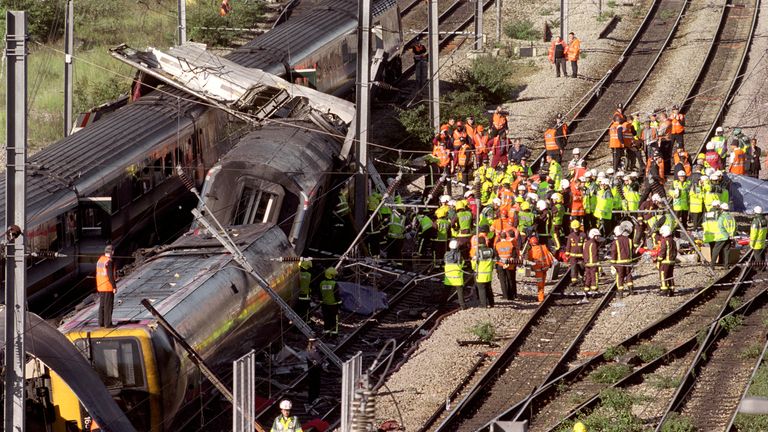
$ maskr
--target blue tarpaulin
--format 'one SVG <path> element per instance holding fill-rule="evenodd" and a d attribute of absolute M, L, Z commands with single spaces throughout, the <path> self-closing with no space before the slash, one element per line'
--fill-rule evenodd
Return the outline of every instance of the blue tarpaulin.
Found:
<path fill-rule="evenodd" d="M 363 315 L 371 315 L 377 311 L 387 307 L 387 295 L 371 287 L 359 285 L 354 283 L 341 281 L 336 283 L 339 288 L 342 304 L 341 306 L 343 310 Z"/>
<path fill-rule="evenodd" d="M 730 207 L 732 211 L 741 212 L 751 212 L 755 206 L 760 206 L 764 209 L 768 209 L 768 181 L 740 175 L 728 174 L 731 184 L 729 189 L 730 197 Z"/>

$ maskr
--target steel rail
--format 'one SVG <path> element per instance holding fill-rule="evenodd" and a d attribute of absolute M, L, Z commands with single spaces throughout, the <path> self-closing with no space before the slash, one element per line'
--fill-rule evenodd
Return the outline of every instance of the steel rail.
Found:
<path fill-rule="evenodd" d="M 759 370 L 765 358 L 768 351 L 768 339 L 767 337 L 760 355 L 757 359 L 754 365 L 753 370 L 747 385 L 744 389 L 740 397 L 740 405 L 743 400 L 747 397 L 750 387 L 754 381 Z M 734 429 L 734 425 L 739 410 L 735 410 L 731 415 L 727 427 L 723 430 L 730 431 Z"/>

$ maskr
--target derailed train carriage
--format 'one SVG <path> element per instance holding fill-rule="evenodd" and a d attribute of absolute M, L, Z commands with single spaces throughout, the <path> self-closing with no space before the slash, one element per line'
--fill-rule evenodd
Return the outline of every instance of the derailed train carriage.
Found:
<path fill-rule="evenodd" d="M 140 303 L 145 297 L 202 356 L 212 368 L 224 367 L 247 350 L 263 345 L 279 326 L 279 308 L 249 275 L 243 272 L 218 241 L 197 228 L 162 250 L 118 282 L 113 318 L 116 328 L 98 328 L 98 305 L 91 304 L 64 321 L 60 329 L 93 365 L 114 397 L 138 430 L 170 430 L 173 417 L 184 404 L 197 394 L 198 372 L 182 348 L 172 341 Z M 327 190 L 339 146 L 335 140 L 320 132 L 309 122 L 298 122 L 298 128 L 268 125 L 247 135 L 211 172 L 202 195 L 215 215 L 231 225 L 230 234 L 256 269 L 284 299 L 290 300 L 296 296 L 298 270 L 296 262 L 279 262 L 278 257 L 293 257 L 301 253 L 324 206 L 323 191 Z M 52 406 L 59 415 L 53 427 L 55 431 L 86 430 L 91 419 L 64 382 L 51 373 Z"/>

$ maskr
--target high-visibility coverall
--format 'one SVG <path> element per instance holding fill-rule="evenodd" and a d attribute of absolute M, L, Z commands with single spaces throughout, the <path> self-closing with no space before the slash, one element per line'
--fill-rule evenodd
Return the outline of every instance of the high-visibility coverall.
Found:
<path fill-rule="evenodd" d="M 552 264 L 552 256 L 546 245 L 540 244 L 538 245 L 531 245 L 528 251 L 527 259 L 533 262 L 533 269 L 537 280 L 538 296 L 538 301 L 543 303 L 545 295 L 546 276 L 547 271 Z"/>
<path fill-rule="evenodd" d="M 633 244 L 631 239 L 627 236 L 618 236 L 611 245 L 610 255 L 612 263 L 614 263 L 617 290 L 621 292 L 626 290 L 631 292 L 634 286 L 631 276 L 631 269 Z"/>
<path fill-rule="evenodd" d="M 753 251 L 753 255 L 752 259 L 757 270 L 761 270 L 765 268 L 766 239 L 768 232 L 768 222 L 763 215 L 757 215 L 751 220 L 750 237 L 750 247 Z"/>
<path fill-rule="evenodd" d="M 598 241 L 594 239 L 588 239 L 584 244 L 584 263 L 585 267 L 584 280 L 584 290 L 596 292 L 598 290 L 599 280 L 599 266 L 600 262 Z"/>

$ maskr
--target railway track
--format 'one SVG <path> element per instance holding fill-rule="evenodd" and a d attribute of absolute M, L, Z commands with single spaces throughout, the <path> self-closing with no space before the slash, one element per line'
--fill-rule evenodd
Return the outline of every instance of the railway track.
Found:
<path fill-rule="evenodd" d="M 763 323 L 765 306 L 767 301 L 765 296 L 760 296 L 731 317 L 718 320 L 712 324 L 707 335 L 665 412 L 658 423 L 656 430 L 660 431 L 667 420 L 676 412 L 689 418 L 697 430 L 720 431 L 727 431 L 734 417 L 753 370 L 758 365 L 744 352 L 751 344 L 756 343 L 762 348 L 768 331 Z"/>
<path fill-rule="evenodd" d="M 635 366 L 631 372 L 614 383 L 599 388 L 599 393 L 578 394 L 580 401 L 577 406 L 566 412 L 562 410 L 547 411 L 552 407 L 540 411 L 541 419 L 534 416 L 531 430 L 550 431 L 560 430 L 573 420 L 586 417 L 602 404 L 602 397 L 608 389 L 623 389 L 629 391 L 647 383 L 655 373 L 665 367 L 671 369 L 675 378 L 692 363 L 697 353 L 712 344 L 709 340 L 712 330 L 723 318 L 733 315 L 742 315 L 756 304 L 763 304 L 766 300 L 766 289 L 747 283 L 750 276 L 748 269 L 743 268 L 738 277 L 731 271 L 716 281 L 712 287 L 730 287 L 721 291 L 729 293 L 725 298 L 729 301 L 716 303 L 716 299 L 708 300 L 709 307 L 696 306 L 690 316 L 701 314 L 693 327 L 693 321 L 685 322 L 688 318 L 683 319 L 680 325 L 676 323 L 659 331 L 650 337 L 650 342 L 662 344 L 666 349 L 657 352 L 651 360 Z M 656 390 L 652 398 L 638 400 L 633 412 L 637 412 L 655 427 L 661 417 L 657 407 L 659 404 L 668 405 L 665 401 L 673 398 L 669 391 Z M 561 414 L 557 418 L 547 420 L 542 417 L 554 412 Z M 689 327 L 680 332 L 681 324 Z M 634 338 L 636 343 L 645 337 Z M 555 398 L 562 402 L 562 394 Z M 714 430 L 709 427 L 696 430 Z M 742 260 L 746 262 L 748 255 Z"/>
<path fill-rule="evenodd" d="M 593 160 L 602 157 L 607 150 L 602 148 L 595 150 L 605 137 L 612 114 L 620 101 L 626 105 L 637 95 L 664 51 L 672 39 L 690 2 L 689 0 L 655 0 L 643 21 L 617 62 L 598 82 L 590 91 L 590 95 L 573 116 L 569 124 L 568 148 L 579 148 L 592 154 Z M 543 160 L 545 152 L 541 152 L 532 164 L 535 171 Z M 676 18 L 669 18 L 671 12 Z"/>

